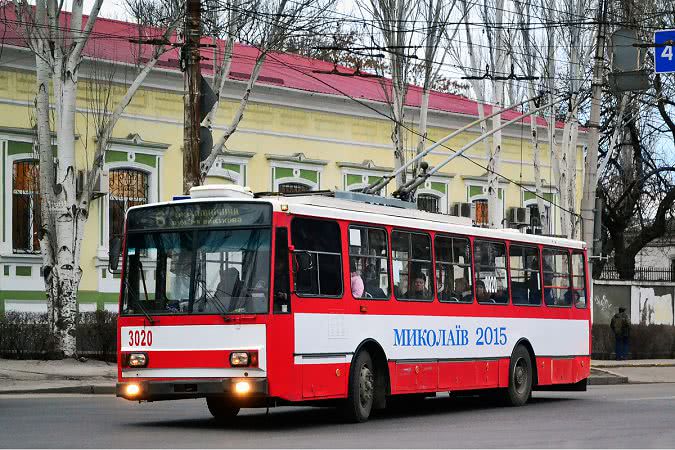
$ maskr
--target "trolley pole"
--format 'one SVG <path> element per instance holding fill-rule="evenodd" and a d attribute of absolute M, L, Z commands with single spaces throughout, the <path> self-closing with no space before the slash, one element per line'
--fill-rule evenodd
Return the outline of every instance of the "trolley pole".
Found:
<path fill-rule="evenodd" d="M 191 188 L 200 184 L 200 160 L 199 156 L 200 140 L 200 81 L 201 77 L 200 58 L 201 14 L 201 7 L 200 0 L 187 0 L 186 5 L 186 11 L 184 33 L 184 45 L 182 51 L 184 74 L 184 134 L 183 157 L 183 193 L 188 195 Z"/>

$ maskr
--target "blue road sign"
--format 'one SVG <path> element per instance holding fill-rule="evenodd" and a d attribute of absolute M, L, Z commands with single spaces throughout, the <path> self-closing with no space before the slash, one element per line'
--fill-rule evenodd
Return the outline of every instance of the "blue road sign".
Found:
<path fill-rule="evenodd" d="M 675 30 L 663 30 L 654 32 L 654 42 L 657 46 L 655 48 L 655 73 L 670 73 L 675 72 L 675 45 L 658 46 L 659 44 L 663 44 L 669 41 L 675 42 Z"/>

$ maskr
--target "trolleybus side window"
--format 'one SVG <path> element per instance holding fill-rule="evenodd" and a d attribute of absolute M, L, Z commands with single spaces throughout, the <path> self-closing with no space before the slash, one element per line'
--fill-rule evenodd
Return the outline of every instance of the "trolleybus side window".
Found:
<path fill-rule="evenodd" d="M 518 305 L 540 305 L 542 296 L 541 293 L 541 280 L 539 258 L 539 250 L 535 247 L 526 247 L 512 244 L 509 248 L 509 253 L 511 289 L 512 303 Z"/>
<path fill-rule="evenodd" d="M 273 309 L 274 313 L 290 313 L 290 293 L 288 247 L 288 233 L 287 228 L 276 228 L 275 253 L 275 259 L 273 275 L 274 290 L 273 301 Z"/>
<path fill-rule="evenodd" d="M 464 238 L 437 236 L 435 238 L 436 276 L 438 297 L 441 302 L 462 302 L 469 303 L 473 302 L 472 275 L 470 245 L 469 239 Z"/>
<path fill-rule="evenodd" d="M 320 220 L 305 218 L 295 218 L 291 225 L 291 236 L 294 247 L 293 257 L 294 283 L 294 291 L 301 296 L 342 297 L 342 269 L 340 227 L 335 221 Z"/>
<path fill-rule="evenodd" d="M 571 292 L 573 302 L 577 308 L 586 308 L 587 303 L 585 286 L 586 286 L 584 255 L 581 253 L 572 253 L 572 286 L 573 290 Z"/>
<path fill-rule="evenodd" d="M 360 226 L 350 226 L 349 231 L 349 243 L 350 277 L 352 281 L 351 289 L 355 298 L 378 299 L 389 299 L 389 279 L 387 234 L 385 230 L 377 228 L 371 228 Z"/>
<path fill-rule="evenodd" d="M 550 306 L 571 306 L 572 301 L 570 291 L 569 253 L 565 250 L 553 249 L 543 249 L 543 268 L 544 290 L 544 299 L 546 304 Z"/>
<path fill-rule="evenodd" d="M 505 244 L 497 242 L 476 240 L 474 243 L 474 254 L 476 278 L 476 298 L 479 303 L 486 303 L 507 304 L 509 299 L 507 279 L 506 249 Z"/>
<path fill-rule="evenodd" d="M 392 231 L 392 271 L 396 298 L 402 300 L 413 300 L 432 301 L 434 295 L 430 236 L 425 234 L 397 231 Z"/>

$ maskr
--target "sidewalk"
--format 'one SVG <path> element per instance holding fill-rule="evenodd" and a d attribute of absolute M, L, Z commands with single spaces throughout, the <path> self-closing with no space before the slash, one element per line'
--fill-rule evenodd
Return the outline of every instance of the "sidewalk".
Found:
<path fill-rule="evenodd" d="M 117 377 L 117 368 L 115 364 L 92 360 L 82 362 L 75 360 L 44 361 L 34 360 L 18 360 L 0 359 L 0 394 L 49 393 L 114 394 Z M 675 360 L 644 360 L 610 361 L 593 360 L 589 385 L 635 383 L 666 383 L 675 382 Z"/>
<path fill-rule="evenodd" d="M 628 360 L 622 361 L 600 360 L 593 360 L 591 366 L 594 371 L 610 376 L 625 377 L 629 383 L 670 383 L 675 382 L 675 360 L 669 359 L 663 359 L 659 360 Z"/>
<path fill-rule="evenodd" d="M 117 367 L 115 363 L 109 363 L 93 360 L 82 362 L 73 359 L 52 361 L 0 359 L 0 394 L 43 393 L 69 393 L 92 394 L 114 394 L 117 377 Z"/>

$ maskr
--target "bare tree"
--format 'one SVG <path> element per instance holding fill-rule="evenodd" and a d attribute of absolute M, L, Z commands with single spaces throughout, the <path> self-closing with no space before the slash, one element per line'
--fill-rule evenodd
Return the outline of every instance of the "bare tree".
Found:
<path fill-rule="evenodd" d="M 423 152 L 426 144 L 428 131 L 427 126 L 429 103 L 432 88 L 436 85 L 440 78 L 440 73 L 448 51 L 447 47 L 441 48 L 445 32 L 454 37 L 458 29 L 457 24 L 452 31 L 448 30 L 448 24 L 457 0 L 426 0 L 420 3 L 422 22 L 424 29 L 424 37 L 421 43 L 424 50 L 424 57 L 420 65 L 422 73 L 422 97 L 419 115 L 417 154 Z M 418 161 L 412 169 L 412 177 L 417 176 Z"/>
<path fill-rule="evenodd" d="M 412 64 L 412 59 L 416 58 L 412 49 L 415 35 L 413 25 L 417 19 L 419 10 L 414 3 L 404 0 L 370 0 L 368 4 L 360 4 L 363 14 L 374 18 L 376 29 L 371 38 L 372 42 L 387 52 L 387 69 L 390 80 L 383 79 L 381 83 L 389 107 L 392 120 L 392 130 L 391 137 L 394 154 L 394 165 L 396 169 L 403 167 L 406 162 L 406 157 L 404 145 L 404 135 L 405 103 Z M 406 182 L 406 170 L 396 176 L 396 187 L 400 187 Z"/>
<path fill-rule="evenodd" d="M 200 164 L 200 183 L 203 182 L 218 156 L 223 154 L 227 142 L 236 131 L 248 106 L 253 88 L 257 81 L 264 63 L 270 52 L 281 49 L 297 33 L 316 33 L 322 25 L 318 19 L 333 4 L 334 0 L 302 0 L 298 1 L 280 0 L 212 0 L 224 14 L 221 26 L 213 26 L 212 30 L 226 40 L 224 51 L 214 79 L 214 87 L 219 99 L 203 121 L 201 125 L 212 129 L 227 84 L 234 55 L 234 47 L 236 39 L 255 46 L 258 51 L 251 73 L 239 100 L 239 104 L 224 132 L 215 142 L 208 157 Z"/>
<path fill-rule="evenodd" d="M 168 46 L 163 44 L 155 46 L 149 59 L 143 64 L 119 101 L 98 123 L 96 147 L 90 166 L 83 168 L 86 173 L 86 183 L 80 190 L 76 184 L 77 175 L 75 121 L 77 110 L 77 96 L 84 49 L 91 37 L 103 0 L 95 0 L 85 24 L 83 14 L 83 0 L 73 0 L 69 27 L 64 26 L 64 3 L 53 0 L 38 0 L 33 7 L 25 0 L 13 0 L 18 21 L 36 60 L 36 108 L 37 146 L 39 155 L 41 220 L 40 247 L 43 260 L 43 271 L 48 302 L 49 322 L 54 336 L 57 353 L 70 358 L 76 354 L 75 322 L 77 309 L 77 295 L 81 274 L 80 262 L 81 246 L 95 183 L 100 174 L 113 130 L 122 113 Z M 180 17 L 166 17 L 160 42 L 168 42 L 180 21 Z M 52 131 L 56 136 L 56 153 L 52 149 Z M 50 104 L 50 92 L 55 102 Z M 54 111 L 53 121 L 51 115 L 52 107 Z"/>
<path fill-rule="evenodd" d="M 669 151 L 675 144 L 675 87 L 657 73 L 652 79 L 651 87 L 645 92 L 626 95 L 612 94 L 606 95 L 602 129 L 606 137 L 601 142 L 601 150 L 607 161 L 605 170 L 599 172 L 598 193 L 604 203 L 602 214 L 602 254 L 610 255 L 621 279 L 633 279 L 636 268 L 636 257 L 643 248 L 656 239 L 672 235 L 675 224 L 675 161 Z M 650 41 L 653 28 L 672 28 L 675 24 L 675 17 L 669 3 L 660 1 L 639 2 L 632 0 L 620 0 L 614 3 L 618 16 L 635 28 L 643 40 Z M 646 66 L 649 71 L 653 62 L 653 52 L 663 50 L 656 48 L 647 55 Z M 600 276 L 603 264 L 594 264 L 594 276 Z"/>

